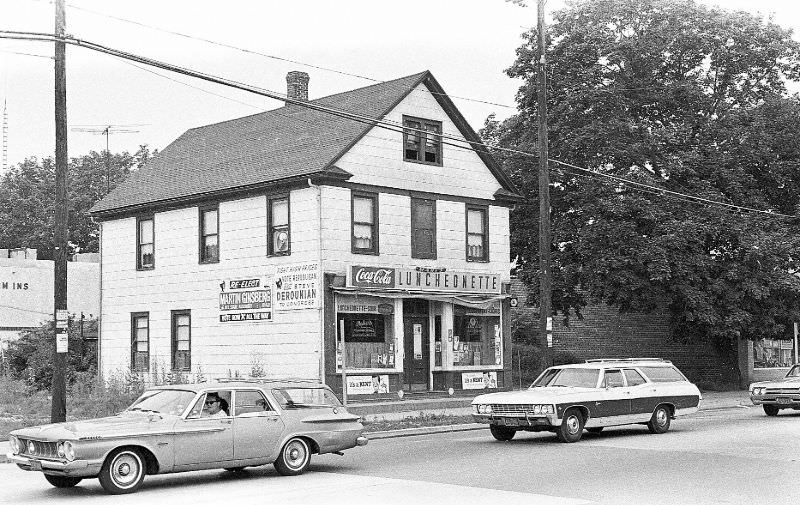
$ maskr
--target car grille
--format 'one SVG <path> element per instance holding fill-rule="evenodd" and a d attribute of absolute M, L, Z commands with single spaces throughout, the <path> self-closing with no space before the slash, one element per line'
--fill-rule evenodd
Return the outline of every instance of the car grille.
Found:
<path fill-rule="evenodd" d="M 800 394 L 800 389 L 794 387 L 792 388 L 767 388 L 764 394 L 770 395 L 775 394 Z"/>
<path fill-rule="evenodd" d="M 58 459 L 57 444 L 56 442 L 45 442 L 19 438 L 20 448 L 20 454 L 43 459 Z M 30 444 L 33 444 L 33 451 L 30 450 Z"/>
<path fill-rule="evenodd" d="M 517 415 L 521 416 L 526 415 L 533 415 L 533 404 L 491 404 L 492 412 L 495 415 L 510 415 L 512 416 Z"/>

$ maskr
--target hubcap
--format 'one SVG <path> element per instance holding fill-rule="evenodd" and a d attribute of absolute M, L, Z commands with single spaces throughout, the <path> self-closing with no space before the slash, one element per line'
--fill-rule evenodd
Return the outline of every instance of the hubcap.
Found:
<path fill-rule="evenodd" d="M 663 426 L 666 424 L 667 420 L 667 414 L 665 410 L 661 409 L 657 412 L 656 416 L 656 420 L 659 425 L 659 426 Z"/>
<path fill-rule="evenodd" d="M 285 452 L 287 465 L 296 469 L 302 467 L 307 456 L 306 448 L 302 442 L 298 441 L 291 441 Z"/>
<path fill-rule="evenodd" d="M 567 427 L 570 434 L 573 434 L 578 432 L 579 426 L 579 421 L 577 417 L 573 415 L 574 416 L 569 416 L 566 422 L 567 422 Z"/>
<path fill-rule="evenodd" d="M 128 453 L 122 453 L 115 458 L 112 467 L 112 477 L 116 484 L 123 488 L 128 487 L 135 483 L 138 478 L 141 471 L 141 465 L 139 460 L 134 454 Z"/>

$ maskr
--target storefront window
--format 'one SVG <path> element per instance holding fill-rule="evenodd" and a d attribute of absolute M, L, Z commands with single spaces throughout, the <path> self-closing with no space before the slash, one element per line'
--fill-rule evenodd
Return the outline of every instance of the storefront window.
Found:
<path fill-rule="evenodd" d="M 382 300 L 363 297 L 353 298 L 342 297 L 337 302 L 338 313 L 337 320 L 337 326 L 339 333 L 344 329 L 345 341 L 346 363 L 347 369 L 395 368 L 395 350 L 393 305 Z M 336 347 L 339 355 L 337 368 L 341 368 L 341 333 Z"/>
<path fill-rule="evenodd" d="M 765 368 L 790 367 L 793 363 L 793 342 L 789 340 L 762 339 L 754 342 L 754 368 Z"/>
<path fill-rule="evenodd" d="M 454 309 L 453 332 L 453 366 L 478 366 L 497 365 L 501 364 L 500 316 L 499 305 L 487 310 L 470 308 L 456 305 Z"/>

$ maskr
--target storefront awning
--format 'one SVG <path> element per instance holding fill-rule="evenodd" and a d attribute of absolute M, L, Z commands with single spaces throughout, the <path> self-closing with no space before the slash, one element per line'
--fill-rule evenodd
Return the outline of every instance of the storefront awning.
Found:
<path fill-rule="evenodd" d="M 489 309 L 498 302 L 510 297 L 510 294 L 455 294 L 451 292 L 444 292 L 413 290 L 373 290 L 361 288 L 349 287 L 332 287 L 331 289 L 338 294 L 345 294 L 349 296 L 367 296 L 391 299 L 404 298 L 415 298 L 450 303 L 477 309 Z"/>

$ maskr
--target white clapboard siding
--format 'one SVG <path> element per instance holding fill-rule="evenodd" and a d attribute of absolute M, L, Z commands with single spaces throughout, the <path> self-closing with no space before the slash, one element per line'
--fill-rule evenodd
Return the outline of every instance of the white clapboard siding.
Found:
<path fill-rule="evenodd" d="M 323 247 L 322 254 L 324 271 L 346 274 L 351 265 L 398 267 L 430 266 L 435 262 L 436 266 L 460 271 L 489 272 L 500 273 L 504 282 L 509 279 L 508 207 L 489 206 L 489 241 L 490 253 L 489 262 L 466 262 L 466 204 L 462 201 L 436 200 L 437 240 L 437 260 L 411 259 L 411 202 L 409 196 L 384 193 L 379 194 L 379 255 L 353 254 L 351 248 L 351 218 L 350 213 L 351 191 L 346 188 L 324 187 L 323 192 L 323 210 L 322 227 Z"/>
<path fill-rule="evenodd" d="M 403 161 L 403 142 L 402 133 L 375 127 L 360 140 L 337 162 L 337 166 L 353 174 L 349 182 L 486 199 L 493 199 L 493 194 L 502 187 L 474 151 L 446 145 L 456 143 L 447 139 L 443 145 L 443 166 L 437 166 Z M 388 114 L 385 119 L 401 124 L 403 115 L 441 121 L 443 133 L 451 137 L 464 138 L 424 84 L 420 84 Z"/>
<path fill-rule="evenodd" d="M 136 219 L 128 218 L 104 222 L 102 232 L 103 292 L 102 317 L 102 365 L 105 373 L 112 375 L 130 367 L 131 312 L 149 312 L 151 372 L 170 369 L 171 343 L 171 311 L 176 310 L 191 310 L 192 373 L 212 377 L 222 377 L 232 374 L 248 375 L 256 363 L 270 376 L 318 377 L 320 355 L 320 310 L 306 309 L 275 312 L 271 322 L 219 322 L 219 284 L 225 279 L 273 276 L 277 265 L 316 262 L 319 256 L 317 189 L 309 188 L 290 193 L 291 255 L 287 257 L 267 257 L 267 213 L 265 196 L 246 198 L 219 203 L 220 262 L 215 264 L 198 264 L 198 208 L 192 207 L 155 213 L 155 269 L 151 271 L 136 271 Z"/>

